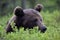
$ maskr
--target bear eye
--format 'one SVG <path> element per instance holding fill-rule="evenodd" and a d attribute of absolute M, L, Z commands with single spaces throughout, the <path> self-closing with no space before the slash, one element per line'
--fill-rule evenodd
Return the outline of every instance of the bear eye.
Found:
<path fill-rule="evenodd" d="M 36 20 L 38 19 L 34 19 L 34 22 L 38 21 Z"/>
<path fill-rule="evenodd" d="M 39 20 L 42 21 L 42 19 Z"/>

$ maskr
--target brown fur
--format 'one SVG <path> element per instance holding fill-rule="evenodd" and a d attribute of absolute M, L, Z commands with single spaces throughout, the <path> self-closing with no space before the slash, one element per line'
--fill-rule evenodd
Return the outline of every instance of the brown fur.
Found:
<path fill-rule="evenodd" d="M 37 4 L 34 9 L 40 12 L 43 8 L 43 5 L 41 4 Z"/>
<path fill-rule="evenodd" d="M 18 31 L 21 26 L 25 28 L 23 29 L 26 30 L 26 28 L 31 29 L 36 26 L 38 26 L 39 30 L 41 30 L 41 32 L 45 32 L 46 28 L 44 24 L 43 25 L 43 20 L 41 14 L 38 13 L 40 12 L 34 9 L 24 9 L 24 10 L 20 7 L 16 7 L 14 10 L 14 15 L 9 21 L 7 25 L 6 31 L 7 33 L 10 32 L 14 31 L 11 26 L 12 26 L 11 23 L 13 20 L 15 24 L 16 28 L 17 26 Z"/>

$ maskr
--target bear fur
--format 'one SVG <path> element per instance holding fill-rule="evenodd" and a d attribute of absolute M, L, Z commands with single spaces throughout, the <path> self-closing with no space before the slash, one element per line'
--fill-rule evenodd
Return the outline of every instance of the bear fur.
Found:
<path fill-rule="evenodd" d="M 34 9 L 22 9 L 22 8 L 18 6 L 15 8 L 13 14 L 14 12 L 14 14 L 10 20 L 8 21 L 6 30 L 7 34 L 9 32 L 14 32 L 13 28 L 12 27 L 11 23 L 13 20 L 15 24 L 15 28 L 16 26 L 19 31 L 20 27 L 23 27 L 25 31 L 28 27 L 28 29 L 34 29 L 32 28 L 38 26 L 38 29 L 42 31 L 40 32 L 43 32 L 43 34 L 46 30 L 47 29 L 43 22 L 43 20 L 41 14 L 39 14 L 41 10 L 41 5 L 39 3 L 39 9 L 38 7 L 38 3 Z"/>

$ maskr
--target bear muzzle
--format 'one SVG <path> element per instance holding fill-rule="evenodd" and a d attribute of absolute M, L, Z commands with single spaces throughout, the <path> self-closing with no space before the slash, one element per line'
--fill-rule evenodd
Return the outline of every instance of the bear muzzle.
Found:
<path fill-rule="evenodd" d="M 44 32 L 48 29 L 44 26 L 43 26 L 40 28 L 38 29 L 41 30 L 42 33 L 46 33 Z"/>

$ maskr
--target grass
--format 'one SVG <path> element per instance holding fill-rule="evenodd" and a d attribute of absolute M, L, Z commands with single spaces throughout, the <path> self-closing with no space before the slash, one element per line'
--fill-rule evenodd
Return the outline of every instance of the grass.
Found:
<path fill-rule="evenodd" d="M 12 15 L 5 16 L 0 18 L 0 40 L 60 40 L 60 18 L 59 20 L 60 16 L 59 12 L 60 13 L 58 10 L 57 10 L 54 11 L 50 13 L 49 11 L 43 12 L 41 12 L 42 16 L 43 16 L 43 20 L 45 24 L 47 27 L 47 31 L 44 33 L 39 32 L 37 28 L 32 29 L 24 31 L 22 27 L 19 31 L 19 33 L 17 29 L 16 32 L 12 33 L 14 32 L 7 34 L 5 33 L 5 29 L 7 20 L 9 20 Z"/>

